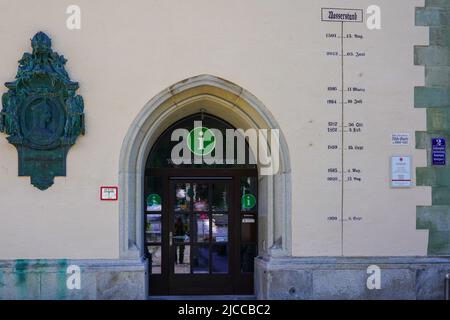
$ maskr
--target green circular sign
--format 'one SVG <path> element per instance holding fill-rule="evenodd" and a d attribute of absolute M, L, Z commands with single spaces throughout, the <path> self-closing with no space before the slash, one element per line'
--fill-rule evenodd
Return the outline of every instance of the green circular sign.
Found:
<path fill-rule="evenodd" d="M 202 156 L 210 154 L 214 150 L 216 143 L 215 135 L 211 130 L 205 127 L 197 127 L 192 130 L 189 133 L 187 141 L 189 150 L 196 155 Z"/>
<path fill-rule="evenodd" d="M 246 194 L 242 196 L 241 200 L 242 208 L 247 209 L 251 209 L 255 207 L 256 205 L 256 197 L 252 194 Z"/>
<path fill-rule="evenodd" d="M 148 207 L 157 206 L 161 205 L 161 197 L 157 194 L 150 194 L 147 198 L 147 205 Z"/>

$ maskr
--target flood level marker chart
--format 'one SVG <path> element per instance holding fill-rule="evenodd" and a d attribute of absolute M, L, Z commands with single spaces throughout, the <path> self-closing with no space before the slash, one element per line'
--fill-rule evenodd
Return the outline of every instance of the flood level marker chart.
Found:
<path fill-rule="evenodd" d="M 338 162 L 328 168 L 327 180 L 333 183 L 339 183 L 339 200 L 340 206 L 339 210 L 340 218 L 330 216 L 328 220 L 340 221 L 340 227 L 341 255 L 344 255 L 344 223 L 351 221 L 359 221 L 363 218 L 355 215 L 346 218 L 345 197 L 346 184 L 361 184 L 363 179 L 361 167 L 351 165 L 352 161 L 347 161 L 350 155 L 365 149 L 363 141 L 357 138 L 364 128 L 364 122 L 360 119 L 355 119 L 353 114 L 347 115 L 348 106 L 362 106 L 364 102 L 361 96 L 367 90 L 353 79 L 353 83 L 346 72 L 348 59 L 363 59 L 367 52 L 358 49 L 358 44 L 366 38 L 363 33 L 364 11 L 360 9 L 321 8 L 321 22 L 330 24 L 330 31 L 326 33 L 326 38 L 330 40 L 334 47 L 330 47 L 326 52 L 327 57 L 334 58 L 339 65 L 340 81 L 339 85 L 327 84 L 327 105 L 339 107 L 339 118 L 328 121 L 328 133 L 333 134 L 340 134 L 338 146 L 334 142 L 328 145 L 328 150 L 340 150 Z M 357 25 L 357 32 L 349 32 L 347 25 Z M 347 45 L 353 49 L 346 49 Z"/>

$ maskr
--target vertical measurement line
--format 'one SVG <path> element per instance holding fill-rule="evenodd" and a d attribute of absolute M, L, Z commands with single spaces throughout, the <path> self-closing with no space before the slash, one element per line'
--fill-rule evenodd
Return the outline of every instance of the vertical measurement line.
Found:
<path fill-rule="evenodd" d="M 345 128 L 344 123 L 344 22 L 341 22 L 341 90 L 342 88 L 341 95 L 341 255 L 344 256 L 344 132 Z"/>

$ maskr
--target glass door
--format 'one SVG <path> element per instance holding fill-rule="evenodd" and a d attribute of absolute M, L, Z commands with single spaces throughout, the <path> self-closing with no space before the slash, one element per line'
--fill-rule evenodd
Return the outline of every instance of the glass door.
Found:
<path fill-rule="evenodd" d="M 159 170 L 147 175 L 145 182 L 145 194 L 144 237 L 146 253 L 151 261 L 149 272 L 149 295 L 208 295 L 253 294 L 254 260 L 258 253 L 258 181 L 256 172 L 245 170 L 197 170 L 177 169 L 175 170 Z"/>
<path fill-rule="evenodd" d="M 169 235 L 170 267 L 170 292 L 177 294 L 183 294 L 190 290 L 190 294 L 195 294 L 196 289 L 200 292 L 211 291 L 222 291 L 224 286 L 228 288 L 231 284 L 230 266 L 232 262 L 230 254 L 231 245 L 230 232 L 231 197 L 232 189 L 231 179 L 215 180 L 183 180 L 171 180 L 170 231 Z"/>

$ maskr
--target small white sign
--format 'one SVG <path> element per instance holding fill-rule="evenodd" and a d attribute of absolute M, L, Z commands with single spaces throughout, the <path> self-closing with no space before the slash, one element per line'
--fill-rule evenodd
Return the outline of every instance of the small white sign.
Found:
<path fill-rule="evenodd" d="M 357 22 L 362 23 L 364 19 L 363 13 L 363 9 L 351 9 L 331 8 L 321 8 L 322 16 L 322 21 L 335 22 Z"/>
<path fill-rule="evenodd" d="M 103 185 L 100 189 L 100 200 L 105 201 L 117 201 L 118 199 L 118 187 L 104 186 Z"/>
<path fill-rule="evenodd" d="M 392 156 L 391 159 L 391 188 L 408 188 L 412 186 L 411 169 L 411 156 Z"/>
<path fill-rule="evenodd" d="M 410 137 L 409 133 L 393 133 L 391 139 L 392 145 L 409 145 L 410 143 Z"/>

